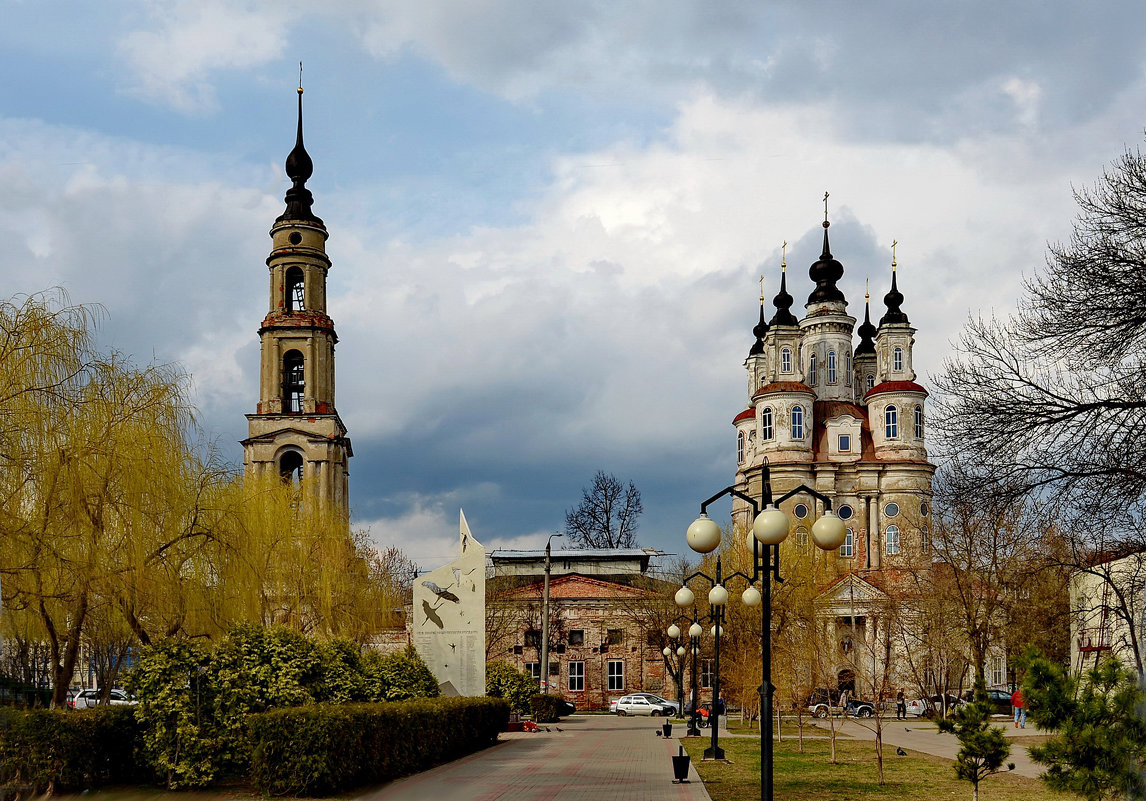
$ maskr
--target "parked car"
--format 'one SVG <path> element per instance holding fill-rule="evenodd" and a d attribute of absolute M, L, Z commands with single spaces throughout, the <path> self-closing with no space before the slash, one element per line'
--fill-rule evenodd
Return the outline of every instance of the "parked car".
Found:
<path fill-rule="evenodd" d="M 924 699 L 911 699 L 906 702 L 907 712 L 913 715 L 923 717 L 932 717 L 944 714 L 944 703 L 948 714 L 953 711 L 964 702 L 952 694 L 943 695 L 937 694 Z"/>
<path fill-rule="evenodd" d="M 97 706 L 100 702 L 101 691 L 97 689 L 86 689 L 78 692 L 69 702 L 69 706 L 75 709 L 85 709 Z M 112 705 L 134 705 L 138 702 L 122 689 L 111 689 L 107 704 Z"/>
<path fill-rule="evenodd" d="M 988 702 L 991 708 L 991 713 L 1001 715 L 1012 715 L 1011 698 L 1011 693 L 1006 690 L 1000 689 L 987 689 Z M 964 694 L 962 699 L 964 703 L 968 703 L 974 700 L 974 690 L 968 690 Z"/>
<path fill-rule="evenodd" d="M 675 707 L 667 703 L 662 704 L 653 702 L 643 695 L 633 695 L 622 696 L 616 703 L 616 712 L 617 716 L 633 715 L 666 716 L 673 714 Z"/>
<path fill-rule="evenodd" d="M 807 708 L 813 717 L 826 718 L 830 715 L 841 715 L 845 710 L 839 706 L 840 696 L 839 691 L 820 688 L 812 692 L 807 703 Z M 874 705 L 870 702 L 857 699 L 849 698 L 847 702 L 846 714 L 853 717 L 864 718 L 872 717 L 874 713 Z"/>
<path fill-rule="evenodd" d="M 657 704 L 670 706 L 673 715 L 680 715 L 680 708 L 678 702 L 669 700 L 651 693 L 636 693 L 636 695 L 641 695 L 652 703 Z"/>
<path fill-rule="evenodd" d="M 574 714 L 576 712 L 576 708 L 574 704 L 564 699 L 559 699 L 558 704 L 558 712 L 559 716 L 565 716 Z"/>

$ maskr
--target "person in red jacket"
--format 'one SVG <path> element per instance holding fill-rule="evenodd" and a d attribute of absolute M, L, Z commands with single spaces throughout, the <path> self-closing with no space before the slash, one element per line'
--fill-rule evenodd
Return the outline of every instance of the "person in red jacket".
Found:
<path fill-rule="evenodd" d="M 1026 711 L 1025 706 L 1025 700 L 1020 688 L 1012 694 L 1011 701 L 1014 713 L 1014 725 L 1018 728 L 1025 728 Z"/>

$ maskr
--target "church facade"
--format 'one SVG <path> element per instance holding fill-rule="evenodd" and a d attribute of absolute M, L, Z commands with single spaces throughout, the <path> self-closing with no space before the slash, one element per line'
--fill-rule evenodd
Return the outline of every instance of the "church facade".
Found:
<path fill-rule="evenodd" d="M 268 474 L 302 482 L 318 502 L 349 517 L 348 476 L 352 445 L 335 406 L 335 346 L 338 340 L 334 324 L 327 311 L 326 282 L 331 263 L 324 247 L 329 234 L 322 220 L 312 211 L 313 197 L 306 184 L 313 172 L 313 163 L 303 144 L 302 87 L 298 91 L 298 122 L 296 142 L 286 161 L 286 173 L 293 183 L 286 193 L 286 208 L 271 227 L 272 250 L 266 261 L 269 273 L 268 310 L 258 331 L 260 339 L 260 394 L 255 413 L 247 415 L 250 436 L 243 441 L 245 475 L 257 477 Z"/>

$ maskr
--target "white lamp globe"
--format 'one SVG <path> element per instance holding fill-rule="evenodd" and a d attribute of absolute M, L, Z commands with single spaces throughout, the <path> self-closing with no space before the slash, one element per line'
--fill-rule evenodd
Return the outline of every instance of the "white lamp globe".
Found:
<path fill-rule="evenodd" d="M 686 533 L 686 539 L 690 548 L 699 553 L 710 553 L 719 546 L 721 538 L 720 527 L 706 515 L 702 513 L 689 527 Z"/>
<path fill-rule="evenodd" d="M 708 600 L 711 605 L 718 606 L 722 606 L 728 602 L 729 598 L 728 590 L 722 585 L 716 584 L 710 589 L 708 596 Z"/>
<path fill-rule="evenodd" d="M 689 629 L 689 636 L 695 638 L 700 637 L 703 632 L 702 628 L 699 624 L 694 622 Z"/>
<path fill-rule="evenodd" d="M 762 600 L 762 596 L 759 590 L 752 586 L 748 586 L 744 591 L 741 599 L 743 604 L 749 607 L 755 607 L 760 605 Z"/>
<path fill-rule="evenodd" d="M 754 536 L 762 545 L 778 545 L 788 536 L 790 523 L 786 514 L 773 505 L 768 505 L 756 518 L 753 523 L 752 530 Z"/>
<path fill-rule="evenodd" d="M 681 634 L 680 629 L 675 623 L 668 628 L 667 633 L 670 639 L 675 640 L 679 638 Z"/>
<path fill-rule="evenodd" d="M 722 627 L 716 626 L 714 625 L 710 631 L 711 635 L 714 639 L 722 635 L 723 631 Z"/>
<path fill-rule="evenodd" d="M 845 541 L 847 533 L 844 523 L 830 509 L 812 526 L 812 537 L 816 545 L 823 550 L 833 550 L 839 548 Z"/>
<path fill-rule="evenodd" d="M 674 598 L 676 604 L 680 607 L 685 608 L 693 604 L 695 600 L 695 595 L 687 586 L 683 586 L 676 591 Z"/>
<path fill-rule="evenodd" d="M 683 657 L 686 653 L 686 649 L 682 646 L 681 646 L 677 648 L 677 652 L 678 657 Z"/>
<path fill-rule="evenodd" d="M 672 651 L 669 647 L 665 647 L 662 652 L 663 656 L 667 658 L 671 656 L 672 652 Z"/>

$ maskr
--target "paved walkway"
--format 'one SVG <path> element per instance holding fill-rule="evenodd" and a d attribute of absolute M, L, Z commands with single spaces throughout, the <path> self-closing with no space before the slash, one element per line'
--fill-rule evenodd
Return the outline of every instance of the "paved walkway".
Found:
<path fill-rule="evenodd" d="M 574 715 L 536 734 L 515 733 L 500 735 L 504 742 L 457 761 L 389 784 L 360 797 L 359 801 L 593 801 L 712 801 L 692 767 L 688 784 L 673 784 L 671 756 L 677 754 L 677 739 L 666 740 L 655 735 L 663 721 L 659 719 L 597 715 Z M 679 726 L 674 726 L 673 735 L 679 734 Z"/>

